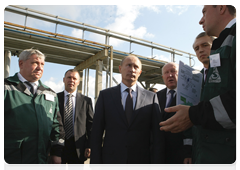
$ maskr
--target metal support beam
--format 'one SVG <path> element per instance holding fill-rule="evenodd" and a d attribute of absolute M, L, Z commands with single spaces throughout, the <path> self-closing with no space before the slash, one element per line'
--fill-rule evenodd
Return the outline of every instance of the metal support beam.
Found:
<path fill-rule="evenodd" d="M 103 66 L 103 68 L 106 72 L 107 73 L 106 76 L 108 76 L 109 75 L 110 77 L 110 73 L 105 66 L 104 68 Z M 114 82 L 118 85 L 119 84 L 115 78 L 113 77 L 112 77 Z M 106 88 L 107 88 L 107 87 L 106 86 Z"/>
<path fill-rule="evenodd" d="M 4 52 L 4 78 L 10 77 L 9 76 L 10 70 L 11 56 L 11 52 L 7 50 Z"/>
<path fill-rule="evenodd" d="M 102 60 L 108 56 L 108 53 L 107 49 L 103 49 L 103 50 L 94 55 L 81 63 L 75 67 L 75 69 L 80 70 L 82 70 L 88 68 L 96 63 L 97 60 Z"/>
<path fill-rule="evenodd" d="M 142 86 L 145 90 L 146 88 L 140 80 L 139 82 Z"/>
<path fill-rule="evenodd" d="M 164 82 L 162 76 L 158 75 L 160 76 L 157 76 L 153 78 L 146 80 L 145 79 L 145 84 L 149 83 L 150 84 L 158 83 L 159 84 L 164 84 Z"/>
<path fill-rule="evenodd" d="M 84 72 L 84 87 L 83 94 L 86 95 L 86 73 L 87 69 L 85 69 Z"/>
<path fill-rule="evenodd" d="M 95 86 L 95 104 L 97 100 L 97 99 L 99 95 L 99 93 L 102 89 L 102 75 L 103 61 L 99 60 L 97 60 L 96 63 L 96 71 Z"/>
<path fill-rule="evenodd" d="M 191 62 L 191 54 L 189 54 L 189 66 L 192 67 Z"/>
<path fill-rule="evenodd" d="M 150 83 L 146 82 L 145 81 L 146 87 L 145 85 L 145 89 L 149 90 L 150 87 Z"/>
<path fill-rule="evenodd" d="M 145 72 L 140 75 L 143 76 L 156 73 L 157 74 L 161 74 L 162 76 L 162 71 L 160 66 L 159 68 L 151 69 L 153 70 L 145 71 Z"/>
<path fill-rule="evenodd" d="M 110 83 L 109 87 L 113 87 L 112 86 L 113 82 L 112 84 L 113 78 L 113 46 L 111 46 L 110 49 Z"/>
<path fill-rule="evenodd" d="M 87 82 L 86 86 L 87 84 L 87 89 L 86 96 L 88 96 L 89 86 L 89 68 L 87 68 Z"/>
<path fill-rule="evenodd" d="M 82 93 L 82 86 L 83 82 L 82 84 L 83 78 L 83 71 L 81 69 L 79 72 L 80 78 L 80 82 L 78 86 L 78 93 Z"/>
<path fill-rule="evenodd" d="M 155 82 L 150 88 L 153 88 L 156 84 Z"/>

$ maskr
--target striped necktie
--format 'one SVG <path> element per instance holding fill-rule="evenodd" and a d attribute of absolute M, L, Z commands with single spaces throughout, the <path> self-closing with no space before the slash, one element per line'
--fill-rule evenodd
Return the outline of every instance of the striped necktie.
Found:
<path fill-rule="evenodd" d="M 34 94 L 34 90 L 32 84 L 30 82 L 26 81 L 23 83 L 25 83 L 30 87 L 30 91 L 33 95 Z"/>
<path fill-rule="evenodd" d="M 65 135 L 68 140 L 72 135 L 73 137 L 73 111 L 72 96 L 74 95 L 70 94 L 68 96 L 68 100 L 65 106 Z"/>

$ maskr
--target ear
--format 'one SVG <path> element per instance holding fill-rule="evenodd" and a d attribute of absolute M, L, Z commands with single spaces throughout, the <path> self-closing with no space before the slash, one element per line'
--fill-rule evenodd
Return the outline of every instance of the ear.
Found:
<path fill-rule="evenodd" d="M 220 14 L 222 15 L 226 12 L 227 6 L 225 5 L 220 5 L 219 10 Z"/>
<path fill-rule="evenodd" d="M 23 67 L 23 63 L 24 61 L 23 60 L 19 60 L 19 65 L 20 71 Z"/>
<path fill-rule="evenodd" d="M 65 76 L 63 79 L 63 83 L 65 83 Z"/>
<path fill-rule="evenodd" d="M 80 84 L 80 79 L 76 82 L 77 86 Z"/>
<path fill-rule="evenodd" d="M 143 70 L 140 70 L 139 75 L 141 75 L 142 71 Z"/>
<path fill-rule="evenodd" d="M 119 73 L 121 73 L 121 65 L 119 65 Z"/>

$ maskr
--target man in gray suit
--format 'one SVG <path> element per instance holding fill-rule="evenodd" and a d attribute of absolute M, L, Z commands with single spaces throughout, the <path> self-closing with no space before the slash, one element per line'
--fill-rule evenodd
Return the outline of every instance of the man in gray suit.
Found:
<path fill-rule="evenodd" d="M 117 86 L 103 90 L 100 93 L 95 108 L 91 140 L 91 158 L 90 163 L 97 164 L 137 164 L 160 163 L 164 163 L 164 135 L 159 129 L 158 121 L 163 119 L 162 118 L 156 94 L 141 88 L 136 83 L 142 71 L 141 61 L 135 55 L 131 55 L 124 58 L 121 63 L 119 70 L 122 76 L 122 82 Z M 102 139 L 104 130 L 105 132 L 105 137 L 102 145 Z M 153 140 L 151 143 L 151 135 Z"/>

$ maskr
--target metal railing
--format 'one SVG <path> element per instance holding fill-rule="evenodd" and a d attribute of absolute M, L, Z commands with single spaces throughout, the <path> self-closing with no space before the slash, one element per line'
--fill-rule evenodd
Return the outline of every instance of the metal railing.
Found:
<path fill-rule="evenodd" d="M 170 47 L 162 45 L 161 44 L 146 40 L 129 35 L 128 35 L 114 31 L 107 29 L 102 28 L 84 23 L 64 18 L 39 11 L 19 6 L 13 5 L 11 5 L 7 7 L 6 6 L 5 11 L 6 11 L 18 14 L 25 16 L 25 20 L 24 27 L 28 28 L 27 27 L 27 18 L 30 17 L 34 18 L 53 23 L 55 24 L 55 36 L 59 35 L 57 32 L 58 25 L 61 25 L 83 30 L 82 31 L 82 42 L 86 42 L 89 40 L 84 39 L 84 32 L 86 31 L 99 34 L 105 36 L 105 45 L 109 47 L 109 39 L 110 37 L 129 42 L 130 44 L 129 49 L 129 53 L 131 53 L 131 47 L 132 43 L 140 45 L 151 48 L 151 55 L 153 59 L 153 51 L 154 49 L 163 51 L 171 53 L 171 61 L 175 61 L 175 55 L 183 56 L 183 54 L 184 54 L 188 55 L 189 61 L 189 65 L 192 66 L 192 62 L 190 61 L 197 55 L 180 50 Z"/>

